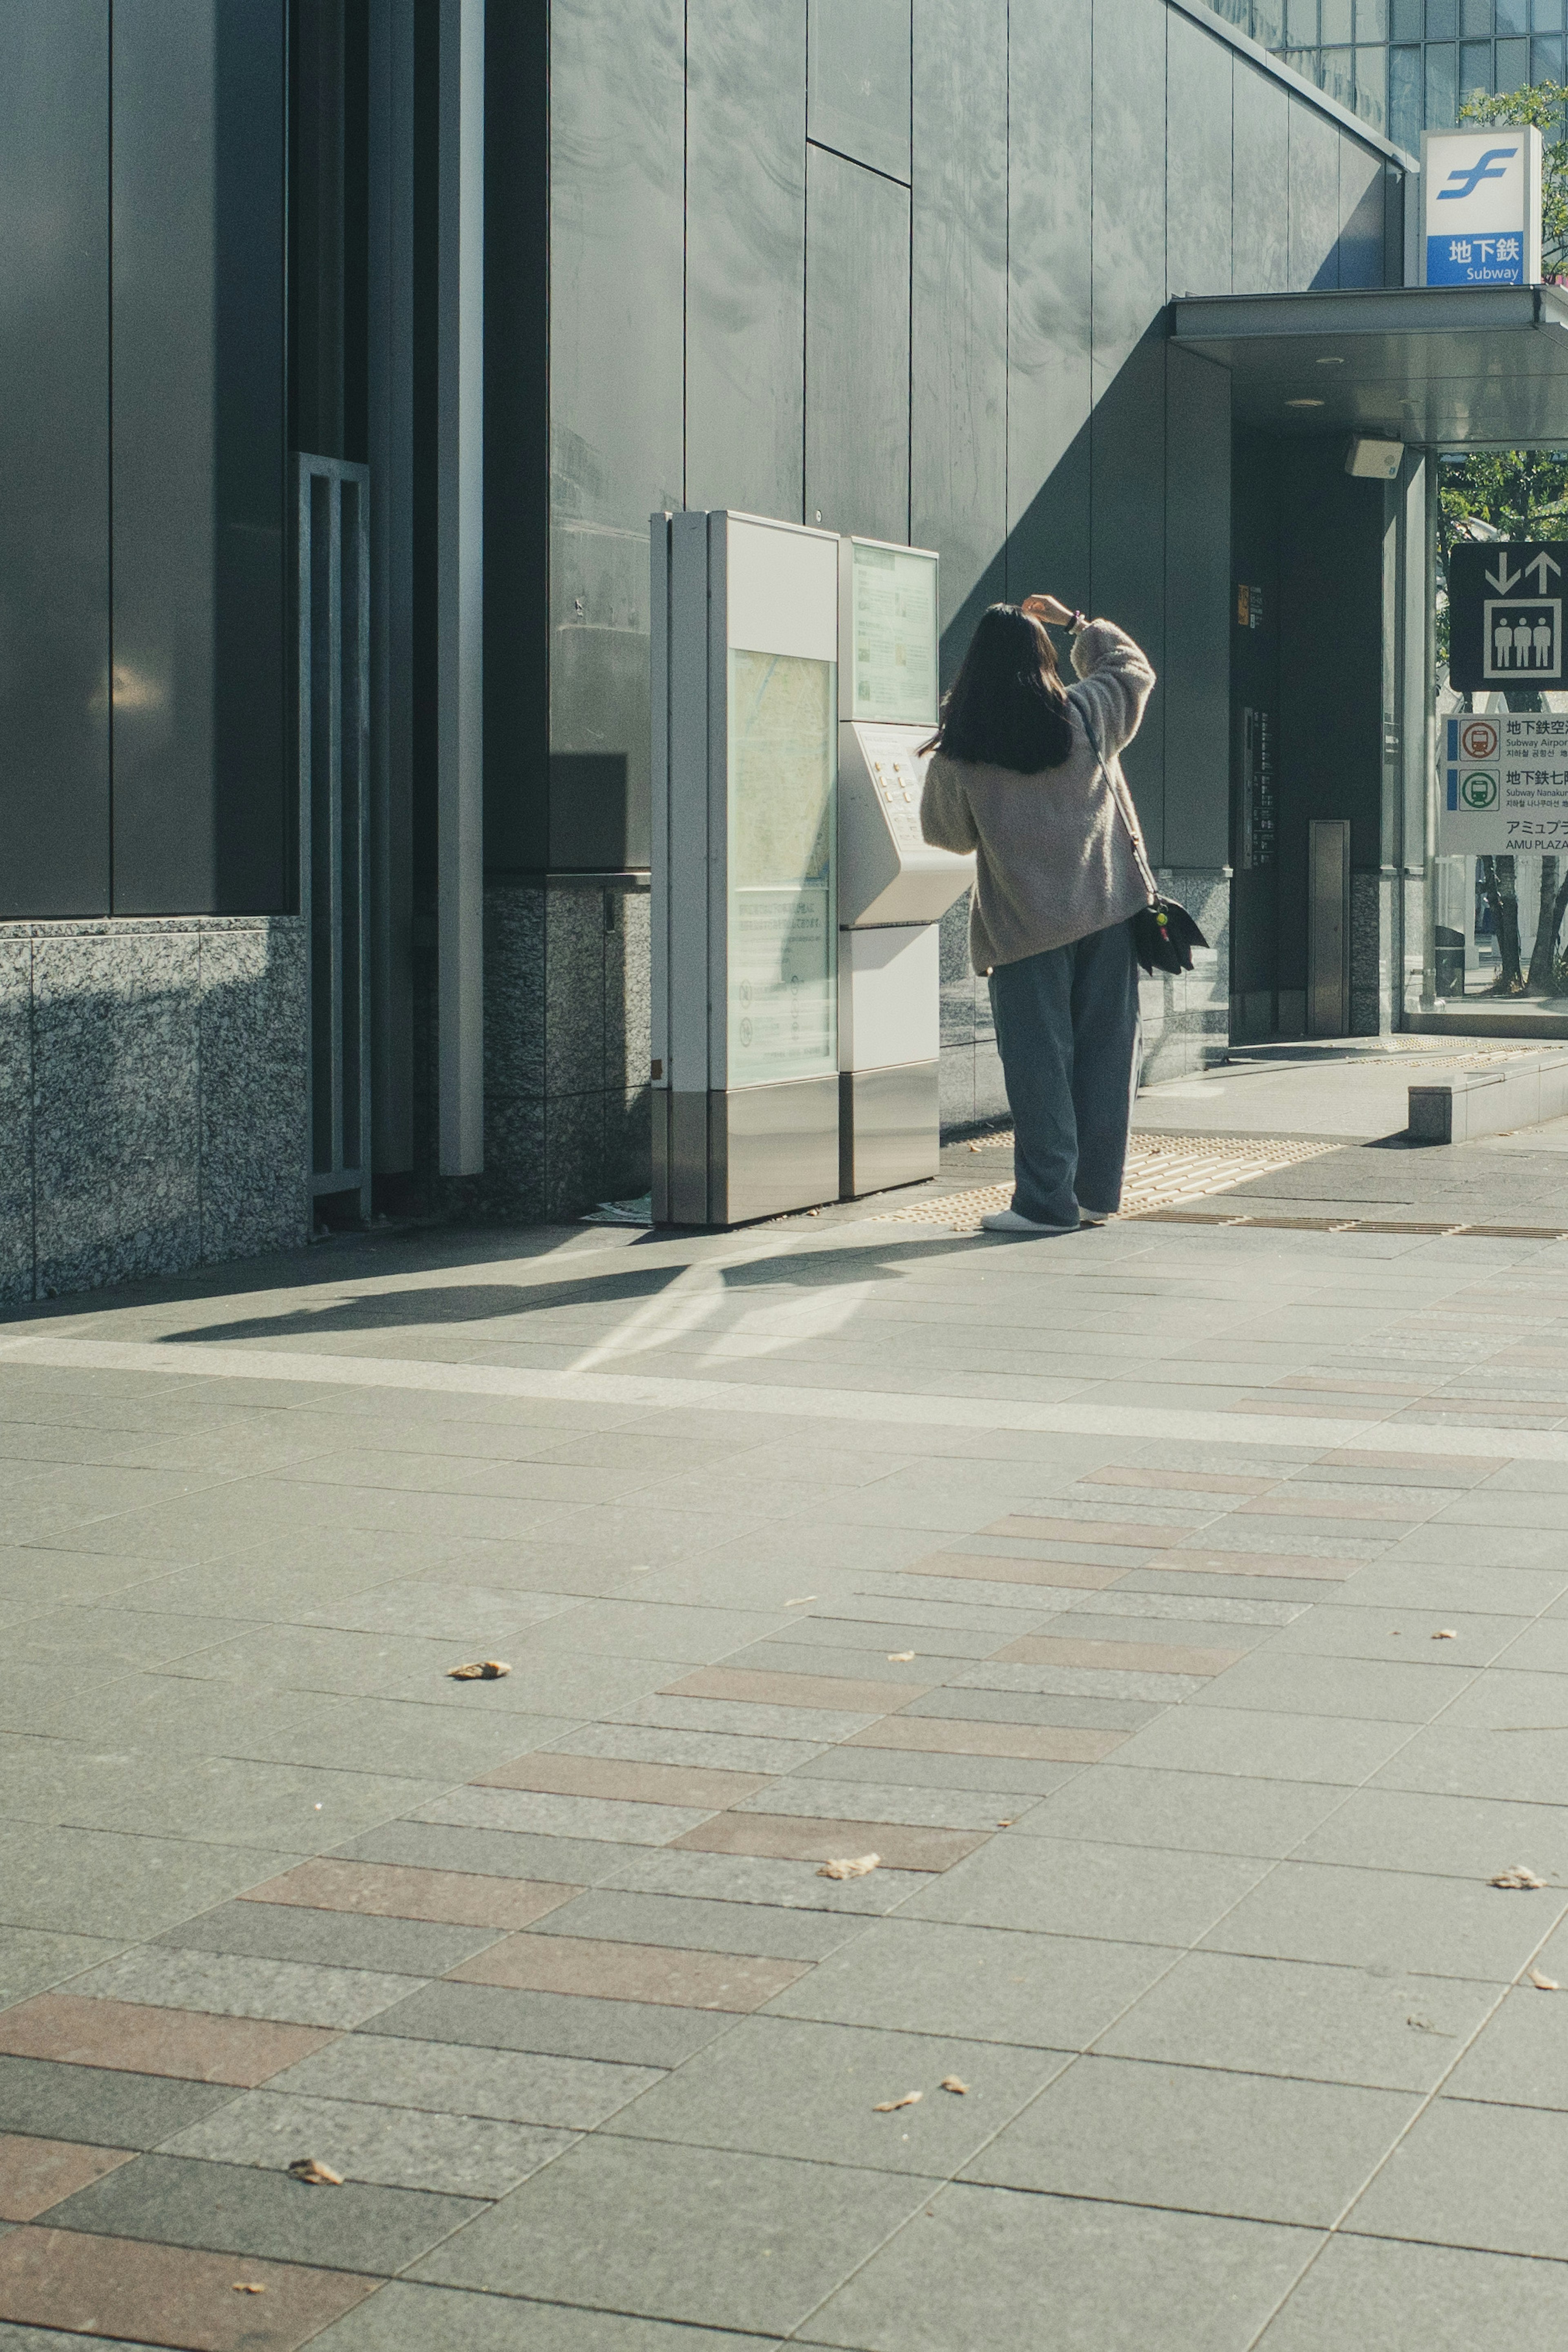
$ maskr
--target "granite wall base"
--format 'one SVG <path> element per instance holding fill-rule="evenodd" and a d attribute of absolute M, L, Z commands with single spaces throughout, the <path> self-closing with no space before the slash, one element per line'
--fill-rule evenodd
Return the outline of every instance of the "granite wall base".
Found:
<path fill-rule="evenodd" d="M 10 1305 L 303 1244 L 309 1238 L 307 939 L 299 918 L 191 918 L 0 924 L 0 1299 Z"/>
<path fill-rule="evenodd" d="M 531 1222 L 569 1220 L 602 1201 L 639 1197 L 650 1185 L 649 896 L 643 877 L 621 876 L 499 881 L 487 885 L 485 952 L 486 1169 L 476 1187 L 475 1207 L 487 1214 Z"/>
<path fill-rule="evenodd" d="M 1388 1034 L 1395 1024 L 1398 998 L 1394 950 L 1396 873 L 1391 868 L 1353 870 L 1351 878 L 1351 986 L 1350 1034 L 1374 1035 Z"/>

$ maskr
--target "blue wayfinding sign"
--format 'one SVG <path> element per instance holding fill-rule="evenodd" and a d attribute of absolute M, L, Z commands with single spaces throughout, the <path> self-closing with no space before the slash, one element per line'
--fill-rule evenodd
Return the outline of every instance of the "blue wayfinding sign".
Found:
<path fill-rule="evenodd" d="M 1428 286 L 1523 285 L 1540 279 L 1541 134 L 1532 128 L 1491 125 L 1484 129 L 1423 134 L 1425 279 Z"/>

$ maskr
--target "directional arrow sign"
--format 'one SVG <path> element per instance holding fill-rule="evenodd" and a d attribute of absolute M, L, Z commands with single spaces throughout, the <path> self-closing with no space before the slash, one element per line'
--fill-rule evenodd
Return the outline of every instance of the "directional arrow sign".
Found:
<path fill-rule="evenodd" d="M 1568 687 L 1568 630 L 1564 630 L 1564 576 L 1568 570 L 1568 542 L 1464 542 L 1452 546 L 1447 561 L 1449 681 L 1458 691 L 1506 697 L 1508 708 L 1516 710 L 1535 709 L 1540 689 Z"/>

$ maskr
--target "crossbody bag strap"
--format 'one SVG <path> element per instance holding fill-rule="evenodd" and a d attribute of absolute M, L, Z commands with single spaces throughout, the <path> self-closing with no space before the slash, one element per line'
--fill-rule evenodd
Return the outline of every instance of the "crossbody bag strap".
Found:
<path fill-rule="evenodd" d="M 1157 904 L 1160 894 L 1144 850 L 1135 815 L 1100 748 L 1087 706 L 1079 706 L 1079 713 L 1100 773 L 1104 779 L 1129 835 L 1138 870 L 1152 906 Z"/>

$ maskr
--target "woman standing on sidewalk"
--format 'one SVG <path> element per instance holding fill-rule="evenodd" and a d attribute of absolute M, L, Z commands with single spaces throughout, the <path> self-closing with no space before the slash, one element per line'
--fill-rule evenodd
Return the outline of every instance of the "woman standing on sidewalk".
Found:
<path fill-rule="evenodd" d="M 984 613 L 945 702 L 921 799 L 921 831 L 930 844 L 977 857 L 970 930 L 971 961 L 987 979 L 1016 1140 L 1014 1205 L 983 1219 L 988 1231 L 1058 1234 L 1115 1214 L 1120 1203 L 1137 1057 L 1138 992 L 1131 919 L 1151 898 L 1142 839 L 1118 755 L 1137 732 L 1155 677 L 1134 642 L 1109 621 L 1088 621 L 1049 595 L 1031 595 L 1019 606 L 994 604 Z M 1077 683 L 1064 688 L 1046 624 L 1071 627 Z"/>

